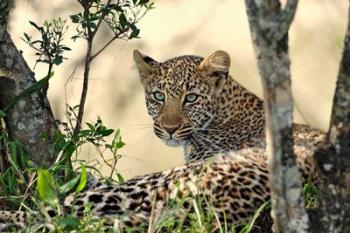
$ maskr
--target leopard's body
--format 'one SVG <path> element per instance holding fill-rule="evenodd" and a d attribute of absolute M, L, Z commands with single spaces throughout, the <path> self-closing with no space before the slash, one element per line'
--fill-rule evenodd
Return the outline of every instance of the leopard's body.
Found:
<path fill-rule="evenodd" d="M 260 205 L 270 198 L 269 187 L 269 178 L 265 148 L 265 126 L 263 102 L 228 76 L 230 62 L 227 54 L 221 50 L 204 59 L 196 56 L 183 56 L 160 63 L 135 51 L 134 58 L 141 77 L 141 81 L 145 88 L 147 109 L 154 121 L 154 130 L 157 136 L 170 146 L 184 146 L 186 165 L 165 171 L 143 176 L 136 177 L 118 186 L 108 186 L 104 185 L 89 189 L 81 193 L 77 197 L 69 196 L 65 201 L 66 211 L 74 211 L 78 216 L 83 214 L 85 206 L 90 202 L 93 215 L 104 218 L 112 225 L 116 218 L 120 220 L 121 226 L 134 227 L 143 225 L 154 224 L 165 211 L 170 200 L 193 198 L 198 195 L 211 202 L 210 207 L 217 215 L 220 220 L 226 219 L 228 223 L 239 224 L 247 221 Z M 304 177 L 311 177 L 317 179 L 316 169 L 311 156 L 315 146 L 322 141 L 324 136 L 321 132 L 302 125 L 294 125 L 294 147 L 299 167 Z M 0 212 L 0 219 L 11 219 L 15 221 L 24 221 L 26 215 L 23 211 L 12 214 L 8 212 Z M 185 203 L 185 208 L 190 210 L 194 203 L 189 201 Z"/>
<path fill-rule="evenodd" d="M 83 216 L 85 208 L 89 208 L 92 215 L 97 218 L 104 218 L 106 226 L 114 226 L 117 220 L 119 229 L 145 229 L 151 224 L 155 227 L 162 216 L 171 212 L 169 203 L 176 201 L 183 202 L 182 209 L 176 216 L 180 219 L 186 219 L 186 211 L 193 212 L 193 200 L 206 200 L 202 207 L 207 212 L 214 212 L 219 220 L 226 223 L 230 226 L 247 223 L 256 210 L 270 198 L 269 176 L 265 157 L 261 157 L 261 152 L 258 148 L 253 154 L 251 150 L 245 150 L 238 153 L 232 152 L 228 155 L 218 155 L 209 160 L 193 162 L 173 169 L 148 175 L 135 177 L 120 185 L 108 185 L 100 184 L 77 195 L 69 195 L 64 202 L 64 213 L 73 213 L 77 216 Z M 0 211 L 0 219 L 13 221 L 24 227 L 34 217 L 24 212 L 18 211 L 14 212 Z M 304 160 L 299 162 L 304 165 Z M 217 224 L 216 219 L 213 224 Z"/>

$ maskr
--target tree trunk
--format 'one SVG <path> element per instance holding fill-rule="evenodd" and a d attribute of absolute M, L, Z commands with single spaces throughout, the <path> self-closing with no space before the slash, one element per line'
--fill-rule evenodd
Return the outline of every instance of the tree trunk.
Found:
<path fill-rule="evenodd" d="M 32 161 L 37 166 L 49 166 L 56 158 L 57 153 L 54 148 L 53 142 L 54 136 L 58 129 L 47 98 L 42 91 L 40 91 L 23 97 L 13 106 L 6 112 L 5 122 L 7 131 L 11 139 L 15 139 L 24 145 L 28 155 L 28 159 Z M 21 54 L 15 46 L 10 36 L 6 30 L 7 19 L 11 3 L 11 1 L 7 0 L 0 2 L 0 109 L 3 109 L 10 104 L 12 100 L 26 89 L 36 82 L 34 74 L 29 68 Z"/>
<path fill-rule="evenodd" d="M 12 6 L 13 1 L 9 0 L 4 0 L 0 2 L 0 39 L 1 39 L 3 34 L 6 30 L 7 22 L 10 9 Z"/>
<path fill-rule="evenodd" d="M 339 70 L 333 104 L 330 127 L 328 133 L 327 141 L 323 147 L 318 150 L 315 154 L 317 160 L 320 173 L 321 182 L 320 186 L 321 208 L 321 213 L 315 216 L 315 220 L 312 225 L 312 232 L 318 233 L 323 232 L 341 233 L 350 232 L 350 9 L 349 7 L 348 25 L 345 36 L 343 54 Z"/>
<path fill-rule="evenodd" d="M 293 20 L 297 5 L 298 0 L 288 0 L 285 9 L 281 9 L 281 3 L 277 0 L 246 0 L 247 13 L 249 21 L 252 39 L 258 63 L 259 70 L 263 85 L 264 91 L 266 118 L 266 126 L 267 150 L 269 153 L 269 158 L 271 182 L 272 215 L 276 229 L 275 230 L 279 232 L 307 232 L 308 228 L 308 216 L 305 210 L 303 196 L 302 198 L 300 175 L 296 165 L 296 161 L 293 150 L 293 138 L 292 134 L 293 120 L 293 105 L 291 89 L 290 68 L 290 61 L 288 51 L 288 32 L 290 24 Z"/>

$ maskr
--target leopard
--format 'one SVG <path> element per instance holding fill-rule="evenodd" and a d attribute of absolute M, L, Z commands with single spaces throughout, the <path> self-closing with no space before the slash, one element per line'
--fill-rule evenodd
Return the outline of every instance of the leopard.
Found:
<path fill-rule="evenodd" d="M 230 63 L 230 56 L 226 51 L 218 50 L 205 58 L 197 56 L 188 55 L 172 58 L 163 62 L 159 62 L 135 49 L 134 58 L 141 82 L 144 88 L 147 110 L 153 121 L 154 132 L 166 145 L 174 147 L 181 146 L 184 150 L 184 158 L 186 163 L 208 159 L 218 153 L 228 153 L 245 149 L 266 147 L 264 101 L 258 97 L 236 81 L 229 75 Z M 298 155 L 304 157 L 310 156 L 318 145 L 323 141 L 325 135 L 322 131 L 303 124 L 293 124 L 294 151 Z"/>
<path fill-rule="evenodd" d="M 198 204 L 207 212 L 212 211 L 215 215 L 214 225 L 223 223 L 233 226 L 247 223 L 262 204 L 269 202 L 271 178 L 268 167 L 268 158 L 266 150 L 264 102 L 229 76 L 230 58 L 226 52 L 219 50 L 205 58 L 189 55 L 172 58 L 164 62 L 158 62 L 135 49 L 134 60 L 144 89 L 147 109 L 154 122 L 154 133 L 168 146 L 183 146 L 186 164 L 163 171 L 135 177 L 119 185 L 105 184 L 98 182 L 81 192 L 68 195 L 63 202 L 63 214 L 73 214 L 82 218 L 87 208 L 96 219 L 103 219 L 106 226 L 117 227 L 122 231 L 129 229 L 141 229 L 140 232 L 144 232 L 156 225 L 169 210 L 169 203 L 178 199 L 185 200 L 182 211 L 175 212 L 178 219 L 186 220 L 189 213 L 194 212 L 197 204 L 192 200 L 207 200 Z M 301 124 L 294 124 L 293 129 L 294 149 L 298 166 L 304 180 L 311 179 L 316 182 L 318 178 L 317 170 L 311 153 L 324 137 L 323 132 Z M 27 226 L 34 216 L 24 211 L 0 211 L 0 220 L 13 222 L 19 226 Z"/>

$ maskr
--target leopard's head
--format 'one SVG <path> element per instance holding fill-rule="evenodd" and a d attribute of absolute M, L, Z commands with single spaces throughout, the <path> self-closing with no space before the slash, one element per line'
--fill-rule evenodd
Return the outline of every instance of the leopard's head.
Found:
<path fill-rule="evenodd" d="M 226 52 L 218 50 L 205 59 L 195 56 L 183 56 L 170 59 L 164 62 L 158 62 L 148 56 L 141 54 L 138 50 L 134 50 L 134 59 L 140 75 L 141 82 L 145 90 L 146 103 L 149 115 L 154 119 L 154 133 L 169 146 L 175 146 L 184 145 L 191 140 L 195 133 L 206 129 L 216 116 L 218 103 L 222 89 L 228 78 L 228 74 L 230 63 L 230 57 Z"/>

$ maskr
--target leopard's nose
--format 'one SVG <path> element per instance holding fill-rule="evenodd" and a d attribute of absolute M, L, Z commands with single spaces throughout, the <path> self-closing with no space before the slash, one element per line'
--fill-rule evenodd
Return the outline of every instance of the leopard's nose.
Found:
<path fill-rule="evenodd" d="M 164 125 L 163 128 L 171 135 L 180 127 L 177 125 L 173 125 L 167 126 L 169 125 Z"/>

